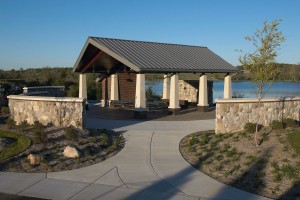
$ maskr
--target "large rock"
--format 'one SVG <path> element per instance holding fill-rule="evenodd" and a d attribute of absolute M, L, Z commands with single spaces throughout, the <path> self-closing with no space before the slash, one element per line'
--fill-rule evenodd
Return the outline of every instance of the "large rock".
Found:
<path fill-rule="evenodd" d="M 67 146 L 64 150 L 63 154 L 65 157 L 74 158 L 79 157 L 79 153 L 77 149 L 69 146 Z"/>
<path fill-rule="evenodd" d="M 33 165 L 39 164 L 41 160 L 41 156 L 36 154 L 29 154 L 27 158 L 28 159 L 30 164 Z"/>

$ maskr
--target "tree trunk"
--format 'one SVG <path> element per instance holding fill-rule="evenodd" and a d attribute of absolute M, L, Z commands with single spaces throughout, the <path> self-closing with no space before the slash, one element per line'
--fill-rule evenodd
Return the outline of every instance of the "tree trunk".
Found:
<path fill-rule="evenodd" d="M 255 135 L 254 140 L 255 138 L 255 144 L 257 148 L 259 146 L 258 135 L 258 131 L 260 119 L 261 118 L 260 113 L 261 100 L 259 97 L 258 102 L 258 120 L 256 124 L 256 128 Z"/>

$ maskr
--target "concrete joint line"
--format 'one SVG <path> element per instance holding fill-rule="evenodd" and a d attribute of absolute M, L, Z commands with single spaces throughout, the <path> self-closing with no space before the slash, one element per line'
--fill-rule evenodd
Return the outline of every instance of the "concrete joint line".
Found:
<path fill-rule="evenodd" d="M 46 173 L 46 177 L 36 182 L 22 190 L 16 193 L 17 195 L 30 188 L 36 185 L 46 179 L 47 179 L 47 175 Z"/>
<path fill-rule="evenodd" d="M 150 165 L 155 174 L 163 181 L 167 184 L 171 186 L 171 187 L 175 189 L 181 193 L 186 195 L 188 194 L 186 194 L 182 191 L 180 190 L 170 183 L 163 178 L 159 176 L 159 175 L 154 168 L 152 161 L 152 143 L 155 132 L 153 132 L 151 136 L 150 145 Z"/>
<path fill-rule="evenodd" d="M 118 176 L 124 185 L 128 188 L 130 187 L 124 182 L 119 173 L 118 168 L 119 167 L 116 167 L 117 173 Z"/>
<path fill-rule="evenodd" d="M 129 187 L 124 183 L 124 182 L 119 175 L 118 171 L 118 168 L 116 167 L 114 167 L 108 171 L 104 174 L 99 177 L 92 182 L 88 184 L 88 185 L 84 187 L 80 190 L 68 198 L 67 198 L 68 200 L 72 198 L 86 189 L 100 179 L 109 173 L 114 169 L 116 169 L 117 171 L 117 173 L 119 177 L 123 183 L 124 184 L 127 186 L 125 187 Z M 119 187 L 121 187 L 120 185 Z"/>

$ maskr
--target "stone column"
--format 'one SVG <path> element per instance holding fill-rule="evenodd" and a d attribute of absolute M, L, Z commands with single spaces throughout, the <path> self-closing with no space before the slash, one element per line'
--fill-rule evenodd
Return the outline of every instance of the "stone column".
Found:
<path fill-rule="evenodd" d="M 135 103 L 135 108 L 140 108 L 145 109 L 146 107 L 146 103 L 145 86 L 145 74 L 137 74 L 136 77 L 136 86 Z"/>
<path fill-rule="evenodd" d="M 231 99 L 232 97 L 232 88 L 231 79 L 231 75 L 227 74 L 224 79 L 224 99 Z"/>
<path fill-rule="evenodd" d="M 169 79 L 168 75 L 164 75 L 163 88 L 163 95 L 162 99 L 166 100 L 170 98 L 170 92 L 169 83 Z"/>
<path fill-rule="evenodd" d="M 118 101 L 119 99 L 119 95 L 118 80 L 118 75 L 116 74 L 112 74 L 111 77 L 111 99 L 109 100 L 113 100 Z"/>
<path fill-rule="evenodd" d="M 179 102 L 179 89 L 178 80 L 178 76 L 179 75 L 175 74 L 171 77 L 170 88 L 170 97 L 169 110 L 170 111 L 175 115 L 179 113 L 180 109 Z"/>
<path fill-rule="evenodd" d="M 207 84 L 207 75 L 204 75 L 204 74 L 200 76 L 199 81 L 199 89 L 198 104 L 197 104 L 199 112 L 200 111 L 207 111 L 208 105 L 209 107 L 208 103 L 208 99 Z"/>
<path fill-rule="evenodd" d="M 79 98 L 86 98 L 87 100 L 87 89 L 86 78 L 86 74 L 80 74 L 79 77 Z"/>

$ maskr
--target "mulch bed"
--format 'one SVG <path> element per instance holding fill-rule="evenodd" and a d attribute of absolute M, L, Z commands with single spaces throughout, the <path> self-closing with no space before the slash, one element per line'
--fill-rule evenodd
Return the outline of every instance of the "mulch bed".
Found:
<path fill-rule="evenodd" d="M 206 131 L 194 133 L 187 136 L 180 142 L 180 150 L 183 156 L 191 165 L 213 178 L 219 181 L 237 188 L 263 196 L 278 199 L 300 199 L 300 157 L 289 144 L 287 140 L 287 135 L 291 132 L 296 130 L 300 132 L 299 128 L 294 129 L 290 128 L 283 130 L 272 130 L 268 128 L 264 128 L 260 133 L 260 138 L 262 138 L 262 142 L 257 148 L 254 141 L 254 133 L 241 132 L 233 134 L 221 134 L 217 135 L 212 131 Z"/>
<path fill-rule="evenodd" d="M 115 155 L 123 149 L 124 145 L 124 138 L 120 133 L 109 130 L 89 130 L 75 129 L 76 133 L 76 136 L 68 139 L 66 137 L 65 129 L 54 127 L 45 127 L 44 131 L 46 134 L 46 142 L 37 141 L 33 130 L 33 126 L 30 126 L 20 129 L 20 127 L 15 127 L 11 129 L 6 125 L 1 124 L 0 129 L 12 132 L 24 134 L 28 136 L 32 139 L 32 144 L 27 150 L 13 157 L 3 161 L 0 161 L 0 171 L 19 172 L 50 172 L 68 170 L 79 168 L 95 164 L 107 159 Z M 79 151 L 80 155 L 78 158 L 68 158 L 63 155 L 63 152 L 66 146 L 74 147 Z M 34 154 L 38 155 L 42 158 L 39 164 L 33 165 L 30 164 L 27 158 L 29 154 Z"/>

